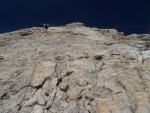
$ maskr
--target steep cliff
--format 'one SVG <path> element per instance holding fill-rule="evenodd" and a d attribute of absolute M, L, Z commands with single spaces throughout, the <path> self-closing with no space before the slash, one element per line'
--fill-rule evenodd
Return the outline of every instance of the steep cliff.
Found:
<path fill-rule="evenodd" d="M 3 34 L 0 35 L 0 113 L 150 113 L 150 35 L 139 35 L 135 34 L 126 36 L 114 29 L 106 29 L 90 28 L 81 23 L 73 23 L 64 26 L 56 27 L 50 27 L 47 29 L 36 27 Z"/>

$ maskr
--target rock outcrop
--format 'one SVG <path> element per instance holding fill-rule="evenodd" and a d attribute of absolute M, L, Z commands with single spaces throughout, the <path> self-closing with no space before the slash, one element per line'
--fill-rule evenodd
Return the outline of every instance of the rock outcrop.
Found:
<path fill-rule="evenodd" d="M 36 27 L 3 34 L 0 35 L 0 113 L 150 113 L 150 35 L 140 35 L 134 34 L 126 36 L 114 29 L 106 29 L 90 28 L 81 23 L 73 23 L 65 26 L 57 27 L 49 27 L 49 29 L 40 28 Z"/>

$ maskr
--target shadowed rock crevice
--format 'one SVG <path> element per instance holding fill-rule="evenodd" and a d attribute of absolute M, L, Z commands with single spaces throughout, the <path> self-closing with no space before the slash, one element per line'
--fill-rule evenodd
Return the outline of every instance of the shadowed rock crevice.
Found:
<path fill-rule="evenodd" d="M 94 57 L 96 61 L 97 59 L 98 61 L 103 59 L 103 57 L 104 56 L 98 55 Z"/>

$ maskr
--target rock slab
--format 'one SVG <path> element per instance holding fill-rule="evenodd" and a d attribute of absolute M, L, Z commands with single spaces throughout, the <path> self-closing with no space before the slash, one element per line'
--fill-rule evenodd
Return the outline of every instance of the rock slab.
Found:
<path fill-rule="evenodd" d="M 150 35 L 146 34 L 134 34 L 126 36 L 114 29 L 103 29 L 86 27 L 83 23 L 72 23 L 64 26 L 56 27 L 50 27 L 47 29 L 37 27 L 26 29 L 24 29 L 0 35 L 0 113 L 150 113 Z"/>

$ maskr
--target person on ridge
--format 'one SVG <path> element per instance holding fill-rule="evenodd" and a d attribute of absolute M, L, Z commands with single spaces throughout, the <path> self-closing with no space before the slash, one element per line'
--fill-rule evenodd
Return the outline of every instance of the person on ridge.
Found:
<path fill-rule="evenodd" d="M 45 27 L 47 30 L 49 26 L 49 24 L 46 23 L 41 26 Z"/>

